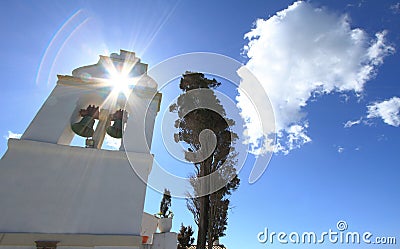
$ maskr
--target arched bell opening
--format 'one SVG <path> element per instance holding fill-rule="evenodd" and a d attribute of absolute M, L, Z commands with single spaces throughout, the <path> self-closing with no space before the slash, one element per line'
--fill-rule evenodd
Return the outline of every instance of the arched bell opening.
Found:
<path fill-rule="evenodd" d="M 112 110 L 106 109 L 99 106 L 89 104 L 86 108 L 80 109 L 75 111 L 79 117 L 75 122 L 71 122 L 71 129 L 75 135 L 71 145 L 77 145 L 82 147 L 112 150 L 122 150 L 122 139 L 125 128 L 128 115 L 127 111 L 121 108 L 120 109 Z"/>
<path fill-rule="evenodd" d="M 82 147 L 88 147 L 95 148 L 96 144 L 94 138 L 96 135 L 101 120 L 100 115 L 101 106 L 105 98 L 98 93 L 88 93 L 83 95 L 76 101 L 76 105 L 72 113 L 67 129 L 67 133 L 70 137 L 70 141 L 69 145 L 77 146 Z"/>
<path fill-rule="evenodd" d="M 76 144 L 81 147 L 83 143 L 84 147 L 95 148 L 96 141 L 94 140 L 95 132 L 97 129 L 99 124 L 100 112 L 100 106 L 90 105 L 85 109 L 80 109 L 78 113 L 79 114 L 80 120 L 76 122 L 72 122 L 70 128 L 75 134 L 73 141 L 72 139 L 72 144 Z"/>
<path fill-rule="evenodd" d="M 128 113 L 126 110 L 122 109 L 118 109 L 113 112 L 109 114 L 109 122 L 107 126 L 106 125 L 106 130 L 104 142 L 101 148 L 103 149 L 112 150 L 124 150 L 122 142 L 124 132 L 126 127 L 126 123 L 128 118 Z"/>

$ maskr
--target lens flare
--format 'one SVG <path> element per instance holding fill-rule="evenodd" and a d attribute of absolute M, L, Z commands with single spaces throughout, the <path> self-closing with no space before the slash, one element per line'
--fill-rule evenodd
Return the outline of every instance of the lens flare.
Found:
<path fill-rule="evenodd" d="M 110 77 L 109 82 L 112 88 L 111 96 L 112 95 L 118 95 L 119 93 L 123 93 L 126 97 L 128 96 L 130 91 L 130 87 L 132 87 L 133 83 L 133 78 L 128 77 L 128 76 L 118 72 Z"/>
<path fill-rule="evenodd" d="M 112 91 L 111 91 L 110 95 L 114 97 L 118 97 L 121 92 L 125 97 L 129 96 L 131 90 L 135 84 L 135 77 L 132 77 L 130 74 L 136 63 L 136 61 L 131 61 L 129 58 L 123 62 L 119 64 L 114 64 L 109 57 L 104 57 L 103 64 L 104 67 L 108 73 L 109 76 L 107 80 L 108 85 L 112 87 Z"/>

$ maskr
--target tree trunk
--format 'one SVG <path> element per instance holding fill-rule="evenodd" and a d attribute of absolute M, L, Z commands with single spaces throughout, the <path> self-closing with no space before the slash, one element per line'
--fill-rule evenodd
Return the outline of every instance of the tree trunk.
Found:
<path fill-rule="evenodd" d="M 206 244 L 208 228 L 209 217 L 208 213 L 209 209 L 209 195 L 204 195 L 206 196 L 201 196 L 199 200 L 200 204 L 199 213 L 199 227 L 197 241 L 197 249 L 206 249 Z M 200 168 L 200 177 L 207 176 L 209 172 L 208 168 L 210 159 L 207 159 L 201 163 Z M 208 181 L 204 182 L 203 183 L 200 187 L 202 189 L 201 193 L 203 194 L 208 192 L 207 190 L 209 187 Z"/>
<path fill-rule="evenodd" d="M 213 243 L 213 241 L 210 230 L 208 233 L 208 249 L 212 249 Z"/>
<path fill-rule="evenodd" d="M 208 216 L 209 220 L 208 229 L 207 235 L 208 249 L 212 249 L 213 241 L 213 232 L 212 227 L 214 220 L 215 217 L 214 210 L 213 194 L 210 194 L 209 199 L 210 203 L 209 208 L 209 213 L 208 211 L 209 217 Z"/>
<path fill-rule="evenodd" d="M 208 206 L 209 204 L 208 199 L 209 201 L 208 196 L 204 196 L 200 197 L 200 208 L 199 223 L 199 227 L 197 239 L 197 249 L 206 249 L 206 241 L 208 226 Z"/>

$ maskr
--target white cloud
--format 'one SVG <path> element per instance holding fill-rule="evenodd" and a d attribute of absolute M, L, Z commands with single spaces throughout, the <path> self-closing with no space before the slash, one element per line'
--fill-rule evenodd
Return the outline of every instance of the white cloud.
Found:
<path fill-rule="evenodd" d="M 340 95 L 340 99 L 341 98 L 343 103 L 347 103 L 350 99 L 350 96 L 347 94 L 344 93 Z"/>
<path fill-rule="evenodd" d="M 8 131 L 8 135 L 4 136 L 3 137 L 7 140 L 10 138 L 19 139 L 22 135 L 22 134 L 11 132 L 13 131 Z"/>
<path fill-rule="evenodd" d="M 386 137 L 385 134 L 382 134 L 377 137 L 377 141 L 381 142 L 384 141 L 388 141 L 387 135 Z"/>
<path fill-rule="evenodd" d="M 278 131 L 277 138 L 277 151 L 279 151 L 285 154 L 286 155 L 292 150 L 296 148 L 300 148 L 303 144 L 310 142 L 311 142 L 311 138 L 307 136 L 305 131 L 308 127 L 307 123 L 300 125 L 299 124 L 295 124 L 291 126 L 284 130 Z"/>
<path fill-rule="evenodd" d="M 338 146 L 337 151 L 339 153 L 343 153 L 344 152 L 344 148 L 340 146 Z"/>
<path fill-rule="evenodd" d="M 393 13 L 397 14 L 400 13 L 400 2 L 397 2 L 397 3 L 390 6 L 390 8 L 393 12 Z"/>
<path fill-rule="evenodd" d="M 255 27 L 243 37 L 249 40 L 243 51 L 249 59 L 246 66 L 254 73 L 267 93 L 275 113 L 277 136 L 277 151 L 287 153 L 291 150 L 311 141 L 311 138 L 307 135 L 308 121 L 304 109 L 315 96 L 336 92 L 344 93 L 351 90 L 357 94 L 362 92 L 365 82 L 375 75 L 377 66 L 381 64 L 385 56 L 394 52 L 394 48 L 385 43 L 385 31 L 376 34 L 375 39 L 370 39 L 364 30 L 357 28 L 351 29 L 349 18 L 345 15 L 340 16 L 325 9 L 315 8 L 309 3 L 298 1 L 266 20 L 260 19 L 255 22 Z M 246 128 L 255 127 L 250 123 L 255 119 L 252 115 L 252 111 L 243 100 L 242 96 L 238 96 L 238 106 L 242 111 L 241 115 L 247 121 Z M 256 134 L 247 140 L 255 143 L 250 148 L 259 148 L 263 146 L 265 135 L 257 134 L 253 131 L 246 134 Z M 266 151 L 261 149 L 250 151 L 255 154 L 259 151 Z M 249 96 L 254 102 L 257 96 Z"/>
<path fill-rule="evenodd" d="M 368 110 L 367 113 L 367 118 L 380 118 L 387 124 L 392 126 L 399 127 L 400 125 L 400 98 L 398 97 L 392 97 L 391 99 L 380 102 L 376 102 L 371 105 L 367 106 Z"/>
<path fill-rule="evenodd" d="M 362 119 L 361 117 L 360 119 L 353 121 L 350 120 L 348 121 L 344 124 L 344 128 L 349 128 L 355 125 L 357 125 L 361 123 Z"/>

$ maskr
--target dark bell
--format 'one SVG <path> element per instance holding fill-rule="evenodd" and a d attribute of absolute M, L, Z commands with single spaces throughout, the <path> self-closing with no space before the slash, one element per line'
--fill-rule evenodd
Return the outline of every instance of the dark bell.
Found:
<path fill-rule="evenodd" d="M 111 120 L 115 122 L 112 124 L 114 125 L 107 127 L 106 131 L 109 136 L 116 138 L 122 138 L 123 128 L 123 124 L 124 112 L 126 116 L 126 111 L 120 109 L 113 114 L 111 116 Z"/>
<path fill-rule="evenodd" d="M 79 115 L 83 117 L 79 122 L 71 124 L 71 129 L 78 135 L 84 137 L 92 137 L 94 133 L 94 129 L 93 128 L 95 122 L 96 121 L 94 120 L 99 118 L 99 107 L 95 107 L 94 105 L 89 105 L 86 109 L 82 109 L 79 111 Z"/>
<path fill-rule="evenodd" d="M 80 122 L 75 123 L 71 125 L 72 130 L 78 135 L 84 137 L 92 137 L 94 132 L 94 131 L 93 127 L 95 122 L 92 116 L 86 116 L 82 118 Z"/>
<path fill-rule="evenodd" d="M 118 120 L 115 120 L 113 125 L 106 128 L 107 134 L 108 134 L 112 137 L 117 138 L 122 138 L 122 120 L 120 119 L 116 119 Z"/>

